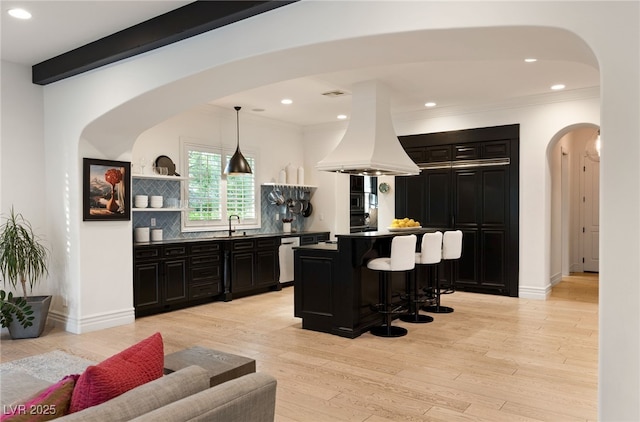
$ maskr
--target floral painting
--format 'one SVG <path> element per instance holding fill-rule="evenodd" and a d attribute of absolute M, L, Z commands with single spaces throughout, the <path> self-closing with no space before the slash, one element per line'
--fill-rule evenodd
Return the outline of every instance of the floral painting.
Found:
<path fill-rule="evenodd" d="M 130 163 L 118 161 L 84 158 L 83 179 L 83 220 L 130 220 L 130 206 L 129 202 L 130 188 Z"/>

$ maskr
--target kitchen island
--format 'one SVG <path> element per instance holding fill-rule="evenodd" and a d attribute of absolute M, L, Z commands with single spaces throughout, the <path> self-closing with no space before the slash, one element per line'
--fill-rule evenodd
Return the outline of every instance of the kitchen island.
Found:
<path fill-rule="evenodd" d="M 390 256 L 391 242 L 395 235 L 417 234 L 419 244 L 423 234 L 436 229 L 421 229 L 399 232 L 381 231 L 336 235 L 337 241 L 333 243 L 322 243 L 315 245 L 302 246 L 295 249 L 294 302 L 295 316 L 302 319 L 302 328 L 328 333 L 349 338 L 357 337 L 374 326 L 382 323 L 382 316 L 374 311 L 372 306 L 381 302 L 378 273 L 367 268 L 366 263 L 373 258 Z M 405 291 L 405 273 L 392 274 L 393 291 Z"/>

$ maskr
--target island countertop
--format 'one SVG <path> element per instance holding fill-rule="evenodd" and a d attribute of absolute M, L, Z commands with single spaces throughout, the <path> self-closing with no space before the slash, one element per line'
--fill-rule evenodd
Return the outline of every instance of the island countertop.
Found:
<path fill-rule="evenodd" d="M 351 238 L 370 238 L 393 237 L 399 235 L 407 235 L 412 234 L 421 235 L 428 232 L 433 232 L 437 230 L 442 230 L 444 229 L 432 228 L 426 228 L 423 227 L 419 228 L 415 228 L 399 230 L 398 231 L 382 230 L 375 231 L 363 232 L 344 234 L 337 234 L 336 237 Z"/>

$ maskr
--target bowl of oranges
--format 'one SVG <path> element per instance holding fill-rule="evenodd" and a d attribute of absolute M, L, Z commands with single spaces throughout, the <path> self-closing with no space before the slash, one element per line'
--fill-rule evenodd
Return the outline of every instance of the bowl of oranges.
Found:
<path fill-rule="evenodd" d="M 388 228 L 389 231 L 393 232 L 408 231 L 417 229 L 421 228 L 421 224 L 413 219 L 406 217 L 405 218 L 395 219 L 392 220 L 391 224 Z"/>

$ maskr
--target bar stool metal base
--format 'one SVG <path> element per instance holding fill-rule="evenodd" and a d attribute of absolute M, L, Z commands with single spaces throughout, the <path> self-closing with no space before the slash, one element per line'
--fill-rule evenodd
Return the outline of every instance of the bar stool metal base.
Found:
<path fill-rule="evenodd" d="M 404 322 L 411 323 L 429 323 L 434 321 L 434 318 L 430 316 L 416 313 L 412 314 L 409 314 L 400 316 L 400 320 Z"/>
<path fill-rule="evenodd" d="M 402 327 L 395 326 L 391 325 L 380 325 L 382 326 L 377 326 L 370 329 L 370 334 L 381 337 L 400 337 L 405 336 L 408 332 L 408 330 Z"/>
<path fill-rule="evenodd" d="M 454 312 L 454 309 L 450 307 L 446 306 L 435 305 L 431 305 L 429 306 L 425 306 L 421 308 L 426 312 L 435 313 L 450 313 Z"/>

